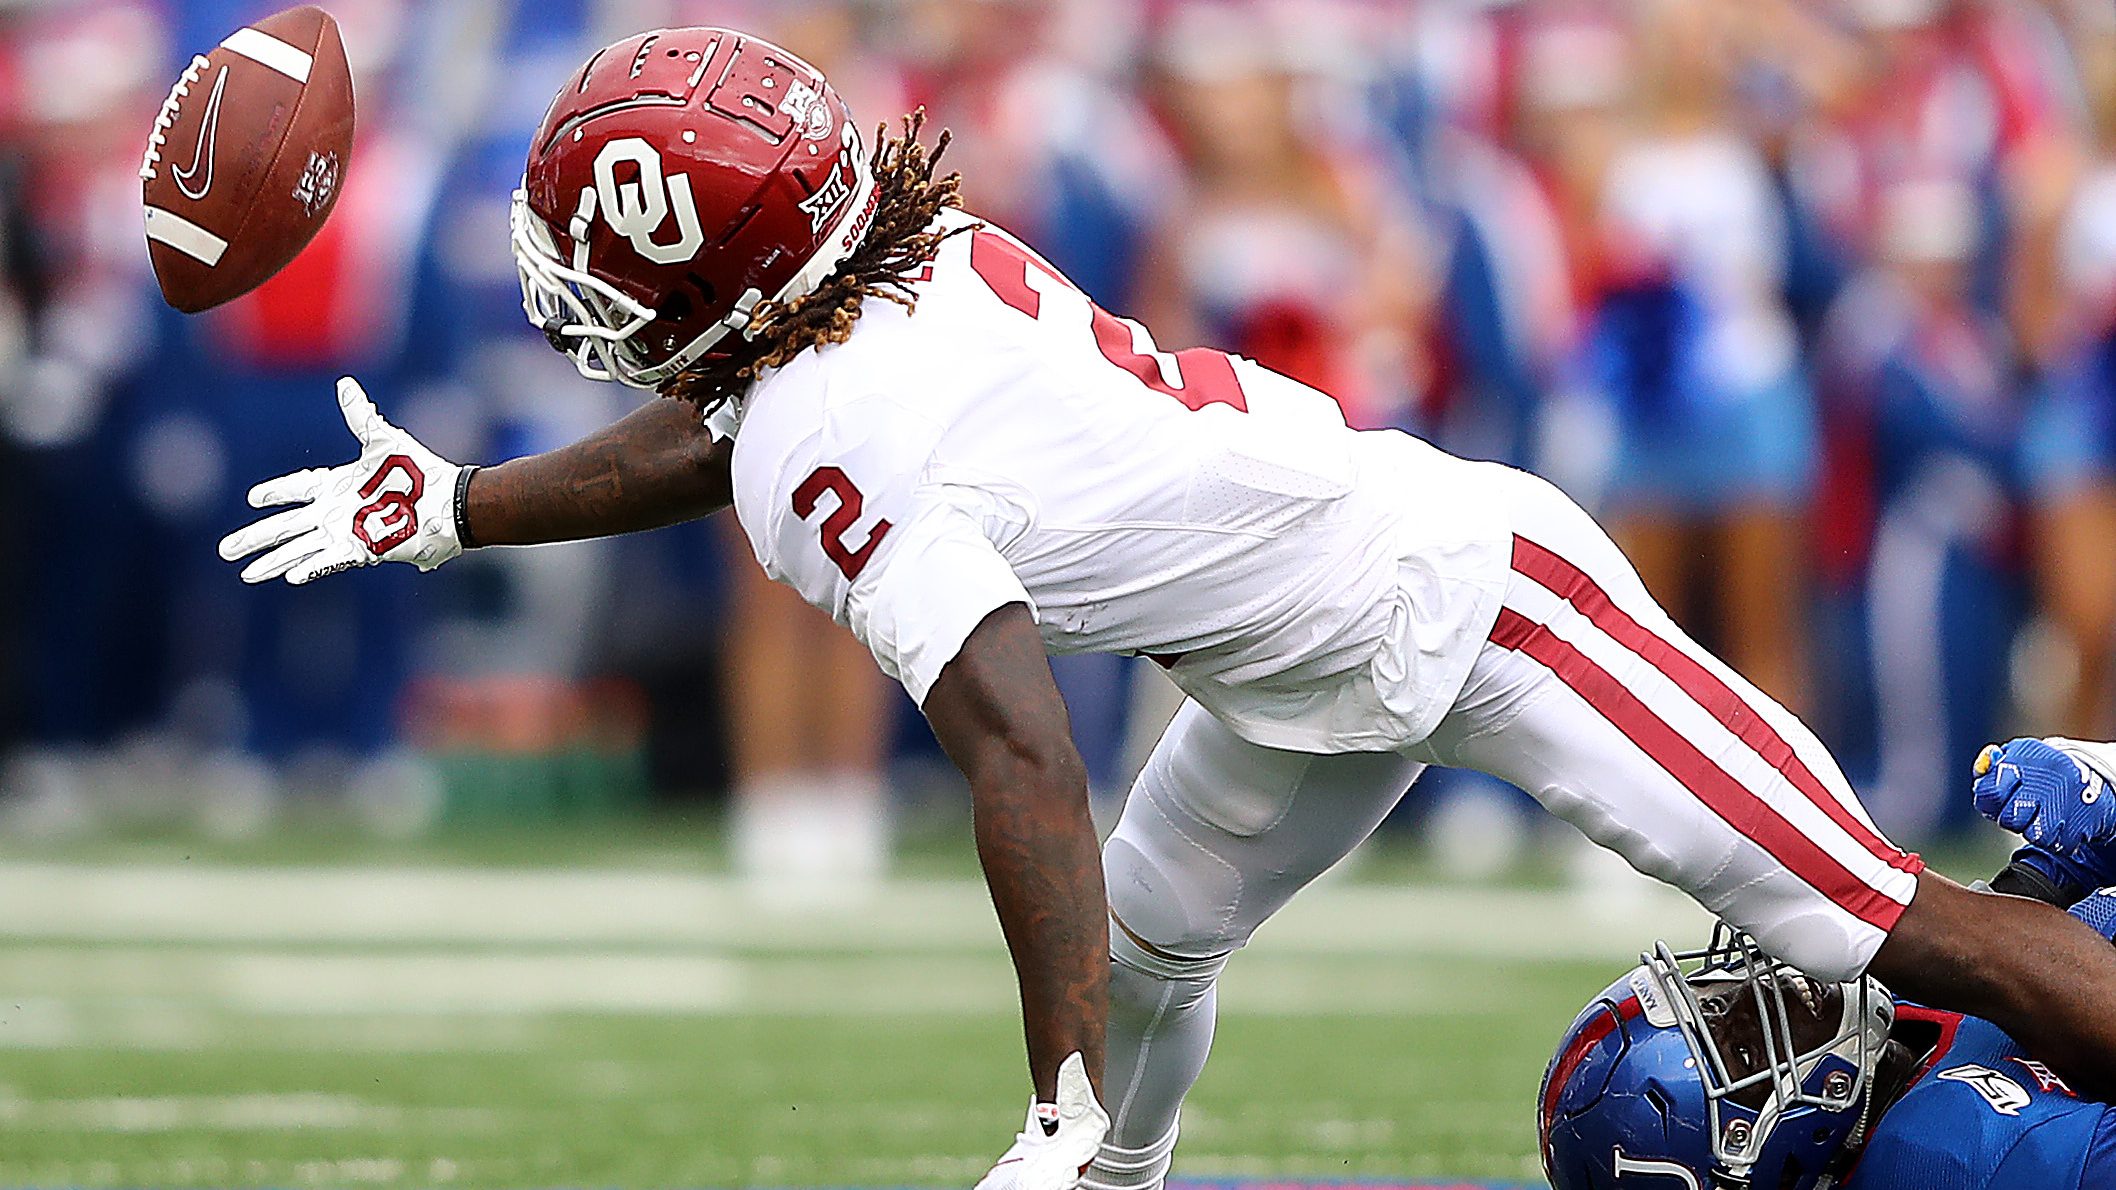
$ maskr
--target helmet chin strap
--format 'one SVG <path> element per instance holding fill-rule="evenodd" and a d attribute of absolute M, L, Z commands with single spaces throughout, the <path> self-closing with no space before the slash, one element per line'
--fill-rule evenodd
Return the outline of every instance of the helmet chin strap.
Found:
<path fill-rule="evenodd" d="M 1831 1190 L 1870 1139 L 1875 1121 L 1901 1098 L 1914 1080 L 1913 1076 L 1922 1062 L 1922 1054 L 1891 1037 L 1881 1042 L 1873 1073 L 1865 1089 L 1865 1097 L 1858 1122 L 1848 1134 L 1840 1155 L 1842 1165 L 1816 1186 L 1818 1190 Z"/>

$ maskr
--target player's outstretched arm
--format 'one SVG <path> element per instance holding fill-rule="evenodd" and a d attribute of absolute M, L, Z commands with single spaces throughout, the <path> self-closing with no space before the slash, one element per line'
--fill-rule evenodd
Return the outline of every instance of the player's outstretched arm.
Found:
<path fill-rule="evenodd" d="M 360 449 L 356 459 L 340 466 L 305 470 L 260 483 L 248 495 L 253 508 L 279 510 L 223 538 L 218 552 L 230 562 L 254 556 L 241 573 L 246 583 L 283 578 L 297 586 L 326 575 L 385 562 L 407 562 L 429 571 L 474 545 L 533 544 L 583 539 L 659 527 L 709 514 L 731 503 L 731 443 L 715 442 L 689 404 L 671 400 L 653 401 L 613 425 L 572 445 L 485 469 L 465 468 L 440 457 L 382 416 L 355 380 L 339 381 L 338 405 Z"/>
<path fill-rule="evenodd" d="M 593 538 L 658 528 L 712 514 L 732 503 L 731 441 L 714 439 L 691 404 L 673 399 L 652 400 L 619 421 L 571 445 L 478 470 L 468 482 L 464 519 L 472 544 L 479 546 L 539 544 Z"/>
<path fill-rule="evenodd" d="M 923 708 L 942 746 L 967 776 L 972 791 L 977 845 L 992 897 L 1019 977 L 1031 1075 L 1040 1101 L 1055 1102 L 1061 1064 L 1073 1053 L 1082 1054 L 1089 1077 L 1099 1086 L 1103 1066 L 1109 963 L 1106 905 L 1100 855 L 1090 815 L 1085 769 L 1071 739 L 1067 713 L 1031 615 L 1017 602 L 994 611 L 975 629 L 929 690 Z"/>

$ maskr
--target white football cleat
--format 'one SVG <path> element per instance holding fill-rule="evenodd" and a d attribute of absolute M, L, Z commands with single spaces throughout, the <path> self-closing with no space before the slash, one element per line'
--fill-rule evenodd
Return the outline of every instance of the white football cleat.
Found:
<path fill-rule="evenodd" d="M 1094 1160 L 1108 1131 L 1111 1120 L 1096 1098 L 1081 1055 L 1075 1053 L 1064 1060 L 1058 1072 L 1055 1104 L 1032 1101 L 1025 1127 L 1008 1151 L 977 1184 L 976 1190 L 1075 1190 L 1086 1167 Z"/>

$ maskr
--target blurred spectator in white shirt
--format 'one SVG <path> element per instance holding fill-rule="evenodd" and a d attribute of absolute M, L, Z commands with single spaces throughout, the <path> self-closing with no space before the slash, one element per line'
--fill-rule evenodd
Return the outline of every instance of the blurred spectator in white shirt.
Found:
<path fill-rule="evenodd" d="M 1608 156 L 1601 184 L 1583 378 L 1615 422 L 1615 444 L 1602 500 L 1611 528 L 1658 597 L 1717 643 L 1733 665 L 1789 707 L 1805 706 L 1807 681 L 1806 644 L 1798 609 L 1806 573 L 1803 533 L 1813 483 L 1816 444 L 1812 397 L 1798 366 L 1797 341 L 1781 295 L 1788 246 L 1782 211 L 1761 153 L 1743 136 L 1732 107 L 1733 25 L 1728 0 L 1645 0 L 1630 11 L 1627 29 L 1635 55 L 1635 119 Z M 1696 625 L 1696 610 L 1707 602 L 1717 613 L 1716 625 Z"/>

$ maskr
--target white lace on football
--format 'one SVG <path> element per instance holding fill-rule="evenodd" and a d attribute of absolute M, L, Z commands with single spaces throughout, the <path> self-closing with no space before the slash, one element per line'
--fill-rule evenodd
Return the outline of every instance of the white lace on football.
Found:
<path fill-rule="evenodd" d="M 166 98 L 155 119 L 148 141 L 139 175 L 142 180 L 152 180 L 156 177 L 162 149 L 175 120 L 181 103 L 206 67 L 210 65 L 208 57 L 195 55 Z"/>

